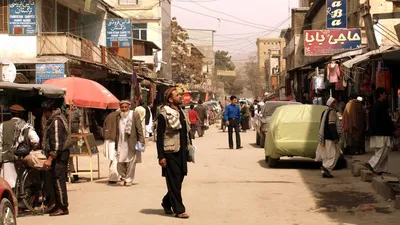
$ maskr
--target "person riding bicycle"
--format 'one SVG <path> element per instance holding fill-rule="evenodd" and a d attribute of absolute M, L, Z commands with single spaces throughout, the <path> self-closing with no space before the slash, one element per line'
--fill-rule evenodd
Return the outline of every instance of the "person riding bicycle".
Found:
<path fill-rule="evenodd" d="M 66 182 L 67 180 L 68 164 L 70 152 L 66 145 L 68 141 L 69 130 L 67 121 L 65 117 L 61 112 L 60 108 L 57 107 L 55 100 L 48 100 L 42 104 L 43 113 L 46 118 L 46 127 L 44 131 L 43 141 L 46 157 L 48 158 L 44 163 L 44 169 L 50 169 L 53 176 L 53 184 L 56 200 L 54 209 L 50 214 L 50 216 L 56 216 L 67 215 L 69 214 L 68 205 L 68 200 Z"/>
<path fill-rule="evenodd" d="M 32 126 L 23 119 L 23 117 L 25 110 L 21 105 L 15 104 L 9 108 L 11 113 L 12 119 L 1 124 L 0 125 L 0 147 L 2 167 L 1 170 L 2 171 L 1 175 L 9 184 L 13 189 L 16 183 L 17 175 L 16 169 L 13 161 L 17 158 L 15 154 L 17 150 L 22 147 L 27 147 L 28 149 L 37 147 L 39 144 L 39 137 Z"/>

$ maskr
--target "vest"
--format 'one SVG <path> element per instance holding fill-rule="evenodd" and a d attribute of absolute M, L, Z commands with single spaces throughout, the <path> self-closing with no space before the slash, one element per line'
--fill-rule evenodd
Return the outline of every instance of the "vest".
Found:
<path fill-rule="evenodd" d="M 160 113 L 164 118 L 166 122 L 166 129 L 164 135 L 164 152 L 167 153 L 174 153 L 179 152 L 180 148 L 180 130 L 176 130 L 171 128 L 168 124 L 166 113 L 166 111 L 162 108 L 161 107 Z M 186 127 L 189 132 L 189 128 L 185 114 L 183 113 L 186 123 L 181 125 Z M 190 143 L 188 139 L 188 144 Z M 189 135 L 188 133 L 188 137 L 189 139 Z"/>
<path fill-rule="evenodd" d="M 7 152 L 6 153 L 2 155 L 2 160 L 6 161 L 13 160 L 15 159 L 14 152 L 13 154 L 12 147 L 13 145 L 15 124 L 17 120 L 13 119 L 3 123 L 3 147 L 3 152 Z"/>

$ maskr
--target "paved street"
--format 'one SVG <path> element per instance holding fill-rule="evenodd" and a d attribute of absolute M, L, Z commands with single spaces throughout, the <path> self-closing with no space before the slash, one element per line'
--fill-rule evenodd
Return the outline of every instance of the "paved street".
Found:
<path fill-rule="evenodd" d="M 94 182 L 82 182 L 69 185 L 70 209 L 70 216 L 51 218 L 47 215 L 43 216 L 26 216 L 18 218 L 18 224 L 23 225 L 39 224 L 43 225 L 104 224 L 110 225 L 139 224 L 153 225 L 164 224 L 186 224 L 197 225 L 212 224 L 219 225 L 254 224 L 289 225 L 302 224 L 306 225 L 317 224 L 398 224 L 399 212 L 389 207 L 387 202 L 374 194 L 370 184 L 362 183 L 359 178 L 352 178 L 348 170 L 334 171 L 335 179 L 329 180 L 322 179 L 317 166 L 311 160 L 283 159 L 278 169 L 269 169 L 264 161 L 264 151 L 254 146 L 256 132 L 250 131 L 241 134 L 244 150 L 229 150 L 227 144 L 227 133 L 223 133 L 213 126 L 206 133 L 205 137 L 194 141 L 199 150 L 196 156 L 197 164 L 189 164 L 189 174 L 184 183 L 183 196 L 187 211 L 192 217 L 187 221 L 164 215 L 160 205 L 161 199 L 167 190 L 156 158 L 155 142 L 149 142 L 143 158 L 144 162 L 137 167 L 136 180 L 137 185 L 131 187 L 111 186 L 107 185 L 107 163 L 101 154 L 102 179 Z M 371 204 L 376 207 L 376 211 L 361 212 L 357 207 L 363 204 Z"/>

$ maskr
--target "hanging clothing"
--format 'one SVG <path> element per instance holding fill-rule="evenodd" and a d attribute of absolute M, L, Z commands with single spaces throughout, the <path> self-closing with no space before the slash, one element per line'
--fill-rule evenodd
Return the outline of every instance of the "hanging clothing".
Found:
<path fill-rule="evenodd" d="M 323 75 L 322 77 L 320 76 L 316 76 L 318 77 L 313 77 L 314 86 L 314 90 L 315 90 L 317 94 L 317 90 L 322 90 L 326 88 L 325 85 Z"/>
<path fill-rule="evenodd" d="M 337 83 L 341 75 L 339 65 L 335 63 L 332 62 L 327 65 L 327 71 L 328 79 L 330 83 Z"/>

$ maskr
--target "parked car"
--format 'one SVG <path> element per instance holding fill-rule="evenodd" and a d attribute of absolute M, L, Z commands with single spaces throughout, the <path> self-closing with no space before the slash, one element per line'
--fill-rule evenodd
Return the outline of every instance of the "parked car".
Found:
<path fill-rule="evenodd" d="M 315 158 L 315 155 L 318 144 L 318 134 L 322 112 L 328 107 L 319 105 L 286 105 L 278 108 L 271 117 L 268 126 L 268 131 L 266 136 L 265 149 L 265 159 L 267 162 L 269 167 L 276 167 L 280 157 L 287 156 L 298 156 L 311 158 Z M 343 141 L 341 140 L 339 145 L 343 146 Z"/>
<path fill-rule="evenodd" d="M 266 132 L 269 130 L 267 129 L 270 118 L 278 107 L 285 105 L 292 104 L 302 104 L 298 102 L 284 101 L 268 101 L 261 107 L 261 111 L 256 122 L 256 144 L 263 148 L 265 144 L 265 140 Z"/>
<path fill-rule="evenodd" d="M 18 212 L 18 203 L 16 197 L 15 197 L 9 184 L 2 178 L 0 178 L 0 194 L 1 198 L 0 205 L 0 224 L 9 225 L 15 225 L 17 224 L 16 219 Z"/>

